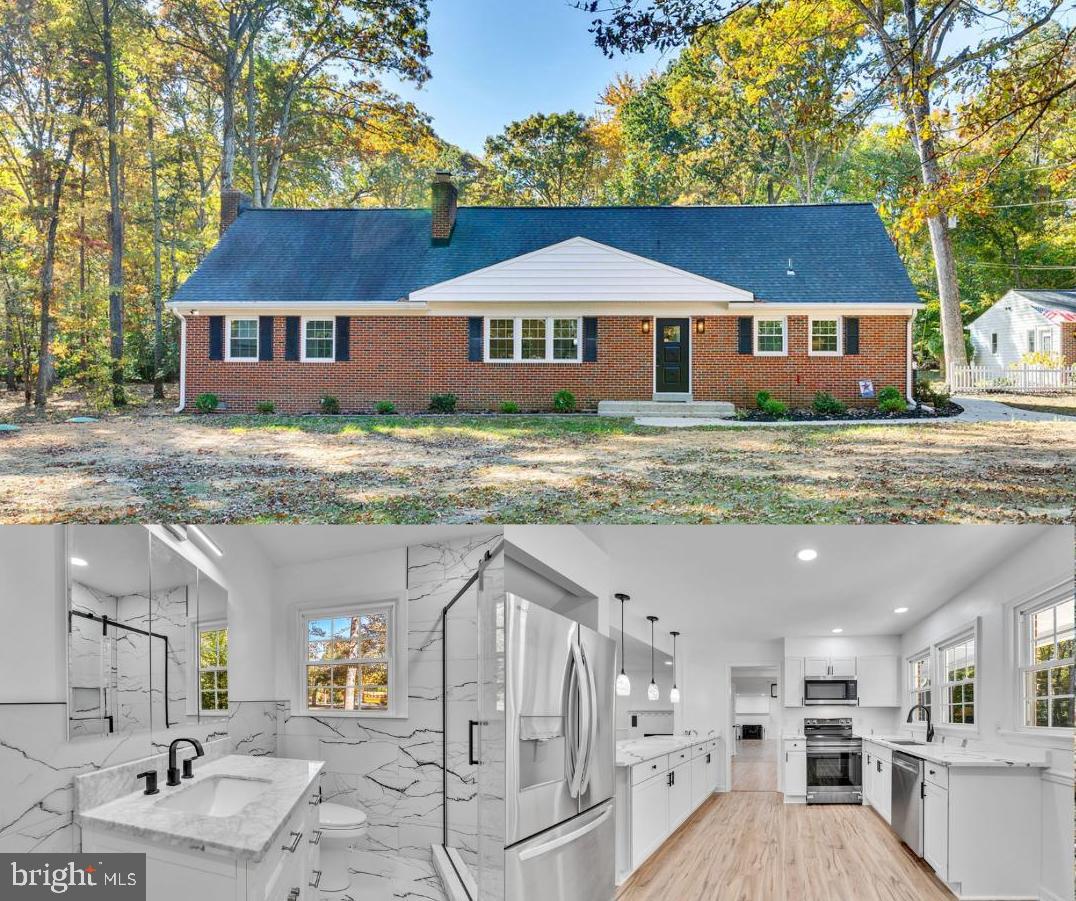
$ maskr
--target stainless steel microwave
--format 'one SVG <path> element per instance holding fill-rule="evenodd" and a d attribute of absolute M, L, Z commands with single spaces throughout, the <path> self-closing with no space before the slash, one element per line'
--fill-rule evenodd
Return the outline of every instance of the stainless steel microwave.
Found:
<path fill-rule="evenodd" d="M 846 705 L 853 706 L 858 705 L 858 687 L 856 679 L 828 678 L 824 679 L 806 678 L 804 682 L 804 705 Z"/>

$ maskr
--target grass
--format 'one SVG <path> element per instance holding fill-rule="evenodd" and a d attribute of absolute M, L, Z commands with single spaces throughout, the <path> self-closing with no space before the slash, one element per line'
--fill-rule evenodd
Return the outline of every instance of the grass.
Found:
<path fill-rule="evenodd" d="M 987 399 L 995 400 L 1013 408 L 1037 412 L 1076 416 L 1076 393 L 1072 394 L 1046 395 L 1041 396 L 1020 394 L 1009 395 L 1005 394 L 989 394 L 983 396 Z"/>

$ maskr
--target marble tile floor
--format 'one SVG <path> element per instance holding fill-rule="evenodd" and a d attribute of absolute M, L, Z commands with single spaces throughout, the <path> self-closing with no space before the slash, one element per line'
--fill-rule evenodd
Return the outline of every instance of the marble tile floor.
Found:
<path fill-rule="evenodd" d="M 440 880 L 431 861 L 405 857 L 391 851 L 377 851 L 358 848 L 353 849 L 323 848 L 321 856 L 321 868 L 327 873 L 339 868 L 346 868 L 350 875 L 350 885 L 342 891 L 318 891 L 319 901 L 395 901 L 402 898 L 411 901 L 447 901 Z"/>

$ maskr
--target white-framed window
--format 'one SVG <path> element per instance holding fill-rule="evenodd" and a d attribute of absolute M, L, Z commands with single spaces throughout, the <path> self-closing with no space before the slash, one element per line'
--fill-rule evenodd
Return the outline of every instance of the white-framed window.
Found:
<path fill-rule="evenodd" d="M 1027 331 L 1027 353 L 1035 353 L 1035 332 L 1033 329 Z"/>
<path fill-rule="evenodd" d="M 755 355 L 766 356 L 778 356 L 787 355 L 787 323 L 785 317 L 772 317 L 768 318 L 754 317 L 754 347 Z"/>
<path fill-rule="evenodd" d="M 308 716 L 406 716 L 406 623 L 400 617 L 400 603 L 389 600 L 350 603 L 336 607 L 301 610 L 299 618 L 300 637 L 300 707 Z"/>
<path fill-rule="evenodd" d="M 809 321 L 809 355 L 816 356 L 840 356 L 842 351 L 841 318 L 817 318 L 811 317 Z"/>
<path fill-rule="evenodd" d="M 303 318 L 303 328 L 302 361 L 307 362 L 320 362 L 333 361 L 335 357 L 335 323 L 334 319 L 314 318 Z"/>
<path fill-rule="evenodd" d="M 228 687 L 228 631 L 226 621 L 195 623 L 196 685 L 197 709 L 199 713 L 211 715 L 227 715 L 229 706 Z"/>
<path fill-rule="evenodd" d="M 1026 603 L 1016 608 L 1016 634 L 1018 638 L 1018 670 L 1022 727 L 1037 730 L 1072 729 L 1074 725 L 1074 706 L 1076 695 L 1076 666 L 1074 662 L 1074 642 L 1076 638 L 1076 600 L 1071 593 Z"/>
<path fill-rule="evenodd" d="M 531 362 L 576 363 L 581 361 L 582 341 L 582 320 L 578 317 L 490 317 L 486 319 L 485 340 L 485 358 L 487 362 Z"/>
<path fill-rule="evenodd" d="M 226 358 L 230 361 L 257 361 L 259 354 L 259 320 L 255 317 L 251 318 L 229 317 L 226 322 L 227 330 L 227 351 Z"/>
<path fill-rule="evenodd" d="M 991 350 L 992 354 L 996 355 L 998 351 L 998 332 L 991 332 Z"/>
<path fill-rule="evenodd" d="M 1053 328 L 1045 328 L 1040 330 L 1039 335 L 1039 346 L 1042 353 L 1047 354 L 1053 353 Z"/>
<path fill-rule="evenodd" d="M 930 649 L 926 649 L 909 658 L 907 662 L 908 672 L 907 688 L 909 709 L 917 705 L 922 705 L 932 712 L 931 669 L 931 656 Z M 913 722 L 926 722 L 927 714 L 921 710 L 917 710 L 913 716 Z"/>
<path fill-rule="evenodd" d="M 978 665 L 978 623 L 936 646 L 936 659 L 938 663 L 937 683 L 940 694 L 940 723 L 955 727 L 976 726 L 976 704 Z"/>

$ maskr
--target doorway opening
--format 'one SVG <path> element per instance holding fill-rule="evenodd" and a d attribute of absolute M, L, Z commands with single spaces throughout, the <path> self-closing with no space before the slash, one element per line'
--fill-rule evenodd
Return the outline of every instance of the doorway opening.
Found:
<path fill-rule="evenodd" d="M 782 706 L 779 669 L 776 665 L 736 666 L 730 668 L 730 734 L 734 737 L 730 748 L 731 760 L 731 774 L 730 787 L 732 792 L 775 792 L 779 790 L 778 763 L 781 728 Z"/>

